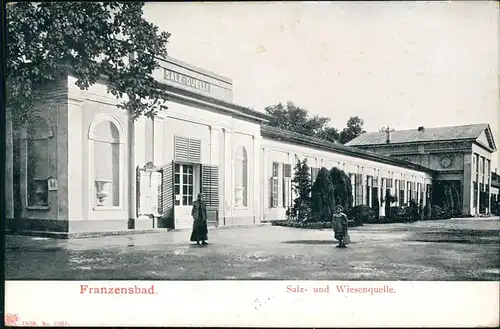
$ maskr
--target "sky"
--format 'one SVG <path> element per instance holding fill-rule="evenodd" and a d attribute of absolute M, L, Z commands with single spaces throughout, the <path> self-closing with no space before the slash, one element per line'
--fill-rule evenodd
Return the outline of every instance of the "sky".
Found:
<path fill-rule="evenodd" d="M 500 149 L 499 26 L 499 5 L 493 1 L 447 1 L 441 2 L 215 2 L 150 2 L 145 5 L 145 18 L 172 35 L 167 47 L 169 56 L 233 79 L 233 102 L 262 111 L 266 106 L 290 101 L 314 114 L 331 118 L 330 125 L 342 129 L 349 117 L 357 115 L 364 120 L 364 126 L 367 131 L 377 131 L 380 127 L 388 125 L 395 129 L 415 129 L 419 126 L 432 127 L 480 123 L 490 123 L 497 145 Z M 499 167 L 500 152 L 495 152 L 491 168 Z"/>

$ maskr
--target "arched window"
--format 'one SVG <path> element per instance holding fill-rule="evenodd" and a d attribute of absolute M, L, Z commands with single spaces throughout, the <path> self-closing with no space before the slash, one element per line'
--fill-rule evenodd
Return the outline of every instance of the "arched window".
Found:
<path fill-rule="evenodd" d="M 93 204 L 97 209 L 101 207 L 117 207 L 121 206 L 120 200 L 122 196 L 121 176 L 122 158 L 122 151 L 121 146 L 123 142 L 121 135 L 121 128 L 118 123 L 113 117 L 95 117 L 91 125 L 89 133 L 89 138 L 92 142 L 90 150 L 93 154 L 90 158 L 91 162 L 91 174 L 93 177 L 94 199 Z"/>
<path fill-rule="evenodd" d="M 48 206 L 48 193 L 49 163 L 49 140 L 53 135 L 52 129 L 49 122 L 43 116 L 33 116 L 27 124 L 26 129 L 26 168 L 27 178 L 26 182 L 27 200 L 27 206 L 44 207 Z"/>
<path fill-rule="evenodd" d="M 248 207 L 248 160 L 246 148 L 242 146 L 238 146 L 235 151 L 235 207 Z"/>

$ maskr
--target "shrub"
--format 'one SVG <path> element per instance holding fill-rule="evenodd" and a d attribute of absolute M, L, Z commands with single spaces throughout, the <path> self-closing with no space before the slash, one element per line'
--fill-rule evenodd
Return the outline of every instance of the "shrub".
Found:
<path fill-rule="evenodd" d="M 312 187 L 311 194 L 311 215 L 313 220 L 321 222 L 324 221 L 331 221 L 333 210 L 335 204 L 334 195 L 334 187 L 330 178 L 329 171 L 325 168 L 321 168 L 314 183 Z"/>
<path fill-rule="evenodd" d="M 331 183 L 333 184 L 334 190 L 334 205 L 341 205 L 344 209 L 344 211 L 348 211 L 352 206 L 353 202 L 352 189 L 351 182 L 349 177 L 344 171 L 334 167 L 329 170 Z"/>
<path fill-rule="evenodd" d="M 423 210 L 424 215 L 424 219 L 430 219 L 431 217 L 431 208 L 428 203 L 424 208 L 424 212 Z"/>
<path fill-rule="evenodd" d="M 286 220 L 287 221 L 274 221 L 272 222 L 272 226 L 278 226 L 295 228 L 312 229 L 331 229 L 333 228 L 332 223 L 331 221 L 313 222 L 302 222 Z M 352 227 L 357 226 L 355 222 L 351 220 L 349 220 L 349 225 L 347 226 Z"/>
<path fill-rule="evenodd" d="M 362 224 L 365 223 L 373 223 L 374 221 L 375 215 L 374 211 L 368 206 L 366 205 L 360 205 L 352 208 L 346 213 L 348 217 L 348 218 L 353 220 L 357 226 Z"/>
<path fill-rule="evenodd" d="M 292 189 L 298 196 L 294 201 L 292 208 L 289 213 L 289 218 L 293 220 L 297 220 L 302 221 L 306 220 L 310 218 L 310 202 L 311 182 L 309 168 L 307 164 L 307 158 L 302 161 L 298 160 L 297 161 L 294 171 L 294 177 L 292 180 Z"/>
<path fill-rule="evenodd" d="M 433 219 L 448 219 L 452 217 L 453 215 L 453 211 L 452 213 L 451 209 L 443 208 L 437 205 L 432 205 L 432 211 L 431 209 Z"/>
<path fill-rule="evenodd" d="M 386 195 L 384 199 L 385 205 L 385 211 L 386 217 L 390 218 L 393 216 L 393 212 L 392 211 L 394 207 L 391 207 L 391 204 L 397 201 L 397 197 L 390 194 L 390 190 L 388 189 L 386 189 Z"/>
<path fill-rule="evenodd" d="M 460 213 L 462 214 L 458 214 L 453 217 L 460 218 L 468 218 L 475 217 L 469 213 Z"/>

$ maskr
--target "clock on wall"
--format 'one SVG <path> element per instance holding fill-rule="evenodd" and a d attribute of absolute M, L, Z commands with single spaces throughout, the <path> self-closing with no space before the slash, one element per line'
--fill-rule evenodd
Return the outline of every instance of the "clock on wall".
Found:
<path fill-rule="evenodd" d="M 442 156 L 439 162 L 442 168 L 447 168 L 451 166 L 453 161 L 453 159 L 449 156 Z"/>

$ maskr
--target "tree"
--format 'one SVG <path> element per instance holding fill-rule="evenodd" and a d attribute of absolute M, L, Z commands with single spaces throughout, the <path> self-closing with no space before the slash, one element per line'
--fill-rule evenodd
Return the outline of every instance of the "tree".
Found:
<path fill-rule="evenodd" d="M 314 137 L 323 131 L 324 127 L 329 121 L 330 119 L 326 117 L 314 116 L 310 117 L 307 110 L 299 107 L 291 102 L 287 102 L 286 107 L 281 103 L 271 106 L 266 107 L 265 110 L 272 118 L 269 123 L 271 126 L 280 128 L 302 134 Z"/>
<path fill-rule="evenodd" d="M 380 128 L 379 127 L 379 132 L 386 132 L 387 130 L 388 128 L 390 132 L 394 132 L 396 130 L 393 128 L 388 127 L 390 126 L 384 126 Z"/>
<path fill-rule="evenodd" d="M 346 212 L 352 207 L 353 201 L 352 188 L 350 179 L 348 175 L 344 171 L 334 167 L 329 172 L 331 182 L 332 182 L 334 189 L 333 197 L 334 197 L 334 205 L 341 205 Z"/>
<path fill-rule="evenodd" d="M 304 221 L 310 218 L 310 203 L 311 183 L 310 172 L 309 168 L 307 164 L 307 158 L 302 161 L 298 159 L 294 170 L 294 176 L 292 180 L 292 188 L 294 192 L 297 196 L 294 200 L 290 215 L 291 219 L 299 220 L 300 221 Z"/>
<path fill-rule="evenodd" d="M 130 112 L 134 119 L 143 114 L 152 118 L 158 110 L 165 109 L 166 94 L 151 74 L 158 66 L 157 57 L 164 57 L 167 53 L 166 47 L 170 34 L 165 32 L 159 33 L 158 28 L 142 18 L 144 2 L 19 2 L 7 6 L 6 15 L 7 24 L 6 91 L 7 108 L 13 116 L 13 120 L 23 120 L 34 102 L 40 95 L 39 88 L 54 80 L 61 74 L 70 70 L 77 80 L 76 85 L 82 89 L 87 89 L 103 76 L 107 78 L 108 93 L 124 101 L 119 105 Z"/>
<path fill-rule="evenodd" d="M 339 137 L 340 137 L 339 131 L 335 128 L 331 127 L 325 127 L 316 137 L 335 143 L 339 141 Z"/>
<path fill-rule="evenodd" d="M 270 115 L 271 119 L 269 123 L 271 126 L 283 129 L 305 135 L 318 138 L 332 142 L 339 142 L 344 144 L 365 132 L 363 128 L 364 121 L 357 116 L 352 117 L 348 120 L 345 128 L 341 131 L 333 127 L 329 126 L 330 118 L 316 115 L 310 116 L 307 110 L 299 107 L 290 101 L 285 106 L 281 103 L 276 104 L 265 108 L 266 113 Z"/>
<path fill-rule="evenodd" d="M 318 173 L 317 177 L 313 185 L 311 191 L 311 215 L 314 220 L 323 222 L 327 221 L 331 221 L 334 205 L 335 207 L 334 190 L 334 186 L 331 180 L 329 171 L 325 168 L 321 168 Z"/>
<path fill-rule="evenodd" d="M 357 116 L 353 116 L 355 117 L 350 117 L 348 121 L 347 122 L 347 127 L 343 129 L 340 133 L 339 138 L 339 142 L 343 144 L 344 144 L 352 140 L 362 134 L 366 132 L 363 128 L 364 120 L 361 119 Z"/>

